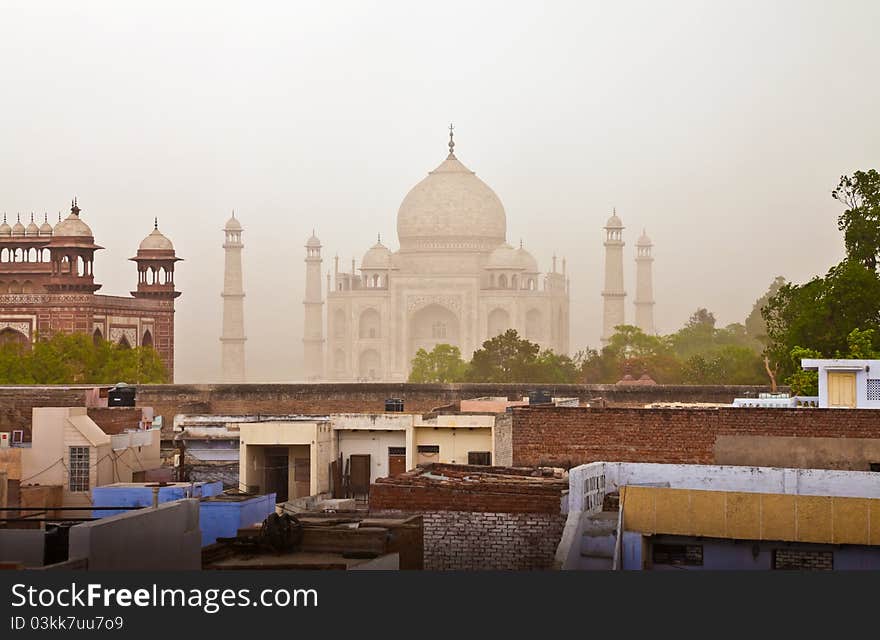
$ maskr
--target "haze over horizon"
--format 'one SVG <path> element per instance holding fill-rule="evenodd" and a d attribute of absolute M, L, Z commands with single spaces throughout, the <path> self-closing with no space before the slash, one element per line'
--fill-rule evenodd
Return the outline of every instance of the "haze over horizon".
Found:
<path fill-rule="evenodd" d="M 259 6 L 159 2 L 140 7 L 104 2 L 0 3 L 0 74 L 4 79 L 0 214 L 56 218 L 75 195 L 100 246 L 94 271 L 102 293 L 125 295 L 136 286 L 136 268 L 127 260 L 152 228 L 154 215 L 184 261 L 177 267 L 176 381 L 205 382 L 219 379 L 223 226 L 233 208 L 243 227 L 248 381 L 296 381 L 302 362 L 304 244 L 314 227 L 324 246 L 324 272 L 331 271 L 336 253 L 345 270 L 375 242 L 377 232 L 392 250 L 397 249 L 396 214 L 405 193 L 445 158 L 449 122 L 455 122 L 456 156 L 497 192 L 506 209 L 509 244 L 522 240 L 546 272 L 553 254 L 566 257 L 571 283 L 571 343 L 574 350 L 599 344 L 603 266 L 602 227 L 615 206 L 624 223 L 628 322 L 633 319 L 635 241 L 644 227 L 654 242 L 655 320 L 660 333 L 675 332 L 698 306 L 714 311 L 720 326 L 743 320 L 777 274 L 799 283 L 823 273 L 845 255 L 836 217 L 843 208 L 829 196 L 841 174 L 876 167 L 880 149 L 878 66 L 880 2 L 744 2 L 713 6 L 700 2 L 448 3 L 426 6 L 404 3 L 264 3 Z"/>

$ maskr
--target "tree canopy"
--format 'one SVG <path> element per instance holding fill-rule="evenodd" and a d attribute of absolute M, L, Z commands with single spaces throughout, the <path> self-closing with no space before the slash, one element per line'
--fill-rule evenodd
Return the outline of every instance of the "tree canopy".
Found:
<path fill-rule="evenodd" d="M 81 333 L 68 334 L 58 333 L 48 339 L 38 339 L 33 345 L 14 341 L 0 343 L 0 384 L 109 384 L 123 381 L 131 383 L 168 383 L 167 370 L 153 347 L 128 348 L 103 341 L 94 341 L 92 336 Z"/>
<path fill-rule="evenodd" d="M 446 344 L 436 345 L 430 353 L 423 349 L 418 350 L 413 360 L 409 382 L 478 382 L 573 383 L 577 381 L 579 373 L 576 363 L 567 356 L 557 354 L 550 350 L 541 350 L 539 345 L 519 337 L 515 330 L 511 329 L 484 342 L 481 348 L 475 351 L 469 364 L 462 359 L 459 348 Z"/>
<path fill-rule="evenodd" d="M 460 349 L 456 346 L 445 344 L 438 344 L 429 353 L 424 349 L 419 349 L 413 359 L 409 382 L 420 383 L 446 383 L 463 381 L 467 371 L 467 363 L 462 359 Z"/>
<path fill-rule="evenodd" d="M 766 328 L 766 356 L 775 362 L 795 393 L 814 395 L 816 373 L 801 371 L 801 359 L 807 357 L 868 358 L 880 352 L 880 278 L 876 272 L 880 253 L 880 174 L 874 169 L 842 176 L 838 185 L 832 192 L 832 197 L 844 205 L 845 209 L 838 217 L 838 229 L 844 232 L 845 259 L 828 270 L 824 277 L 815 277 L 804 284 L 784 283 L 768 300 L 761 312 Z"/>

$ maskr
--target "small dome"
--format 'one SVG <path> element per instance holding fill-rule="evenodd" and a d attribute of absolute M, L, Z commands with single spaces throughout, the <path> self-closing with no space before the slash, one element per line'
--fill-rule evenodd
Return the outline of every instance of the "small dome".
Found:
<path fill-rule="evenodd" d="M 7 237 L 11 236 L 11 228 L 8 224 L 6 220 L 6 216 L 4 215 L 2 224 L 0 224 L 0 237 Z"/>
<path fill-rule="evenodd" d="M 518 250 L 506 243 L 504 243 L 492 251 L 489 257 L 485 268 L 490 269 L 498 269 L 519 270 L 523 270 L 522 260 Z"/>
<path fill-rule="evenodd" d="M 48 236 L 52 236 L 53 232 L 52 226 L 48 223 L 46 214 L 44 216 L 44 223 L 41 224 L 39 228 L 39 236 L 47 237 Z"/>
<path fill-rule="evenodd" d="M 320 248 L 321 246 L 320 241 L 315 234 L 314 229 L 311 237 L 307 240 L 306 247 L 309 248 Z"/>
<path fill-rule="evenodd" d="M 645 230 L 643 228 L 643 233 L 639 238 L 637 242 L 637 246 L 652 246 L 652 241 L 647 235 Z"/>
<path fill-rule="evenodd" d="M 12 236 L 24 236 L 26 232 L 25 226 L 20 223 L 20 216 L 16 223 L 12 228 Z"/>
<path fill-rule="evenodd" d="M 608 228 L 624 228 L 621 219 L 617 216 L 616 212 L 616 208 L 615 208 L 611 217 L 607 221 L 605 227 Z"/>
<path fill-rule="evenodd" d="M 238 220 L 235 216 L 233 211 L 231 218 L 227 222 L 224 229 L 228 231 L 242 231 L 242 226 Z"/>
<path fill-rule="evenodd" d="M 529 252 L 521 246 L 517 250 L 518 260 L 522 269 L 528 273 L 539 273 L 537 262 L 530 252 Z"/>
<path fill-rule="evenodd" d="M 391 258 L 393 253 L 379 241 L 365 253 L 361 263 L 361 270 L 382 269 L 387 269 L 391 268 Z"/>
<path fill-rule="evenodd" d="M 39 236 L 39 228 L 34 222 L 33 218 L 33 214 L 31 214 L 31 218 L 30 222 L 27 226 L 25 232 L 26 236 Z"/>
<path fill-rule="evenodd" d="M 172 242 L 158 230 L 157 225 L 152 232 L 146 237 L 142 241 L 139 246 L 139 250 L 156 250 L 175 251 Z"/>
<path fill-rule="evenodd" d="M 89 238 L 93 237 L 92 229 L 78 217 L 80 210 L 75 200 L 72 204 L 71 211 L 67 218 L 57 223 L 53 230 L 53 235 L 59 237 L 80 237 Z"/>

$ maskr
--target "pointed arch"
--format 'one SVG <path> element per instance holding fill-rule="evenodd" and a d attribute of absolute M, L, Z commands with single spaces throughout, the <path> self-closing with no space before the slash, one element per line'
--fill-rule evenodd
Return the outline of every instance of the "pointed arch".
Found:
<path fill-rule="evenodd" d="M 125 335 L 122 335 L 120 339 L 119 338 L 118 346 L 121 348 L 126 349 L 130 349 L 131 345 L 128 339 Z"/>
<path fill-rule="evenodd" d="M 10 344 L 16 344 L 22 346 L 26 346 L 30 343 L 28 337 L 22 332 L 10 327 L 6 327 L 0 331 L 0 346 Z"/>
<path fill-rule="evenodd" d="M 143 334 L 141 342 L 141 346 L 146 347 L 153 347 L 153 338 L 150 330 L 148 328 Z"/>
<path fill-rule="evenodd" d="M 96 327 L 92 335 L 93 343 L 97 348 L 103 340 L 103 335 L 101 329 L 98 327 Z"/>

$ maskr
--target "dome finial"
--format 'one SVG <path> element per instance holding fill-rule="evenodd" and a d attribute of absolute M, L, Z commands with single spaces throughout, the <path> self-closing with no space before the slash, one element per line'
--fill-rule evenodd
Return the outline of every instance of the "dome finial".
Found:
<path fill-rule="evenodd" d="M 454 155 L 454 148 L 455 144 L 453 139 L 454 127 L 452 123 L 450 123 L 449 128 L 449 141 L 448 145 L 449 149 L 449 154 L 450 156 Z"/>
<path fill-rule="evenodd" d="M 232 212 L 232 216 L 230 217 L 235 218 L 235 212 L 233 207 Z"/>
<path fill-rule="evenodd" d="M 158 216 L 154 217 L 154 230 L 157 230 L 158 228 L 158 221 L 157 217 Z"/>
<path fill-rule="evenodd" d="M 522 249 L 523 247 L 523 241 L 521 237 L 519 243 L 519 248 Z"/>
<path fill-rule="evenodd" d="M 380 244 L 381 244 L 381 232 L 377 233 L 377 243 Z"/>

